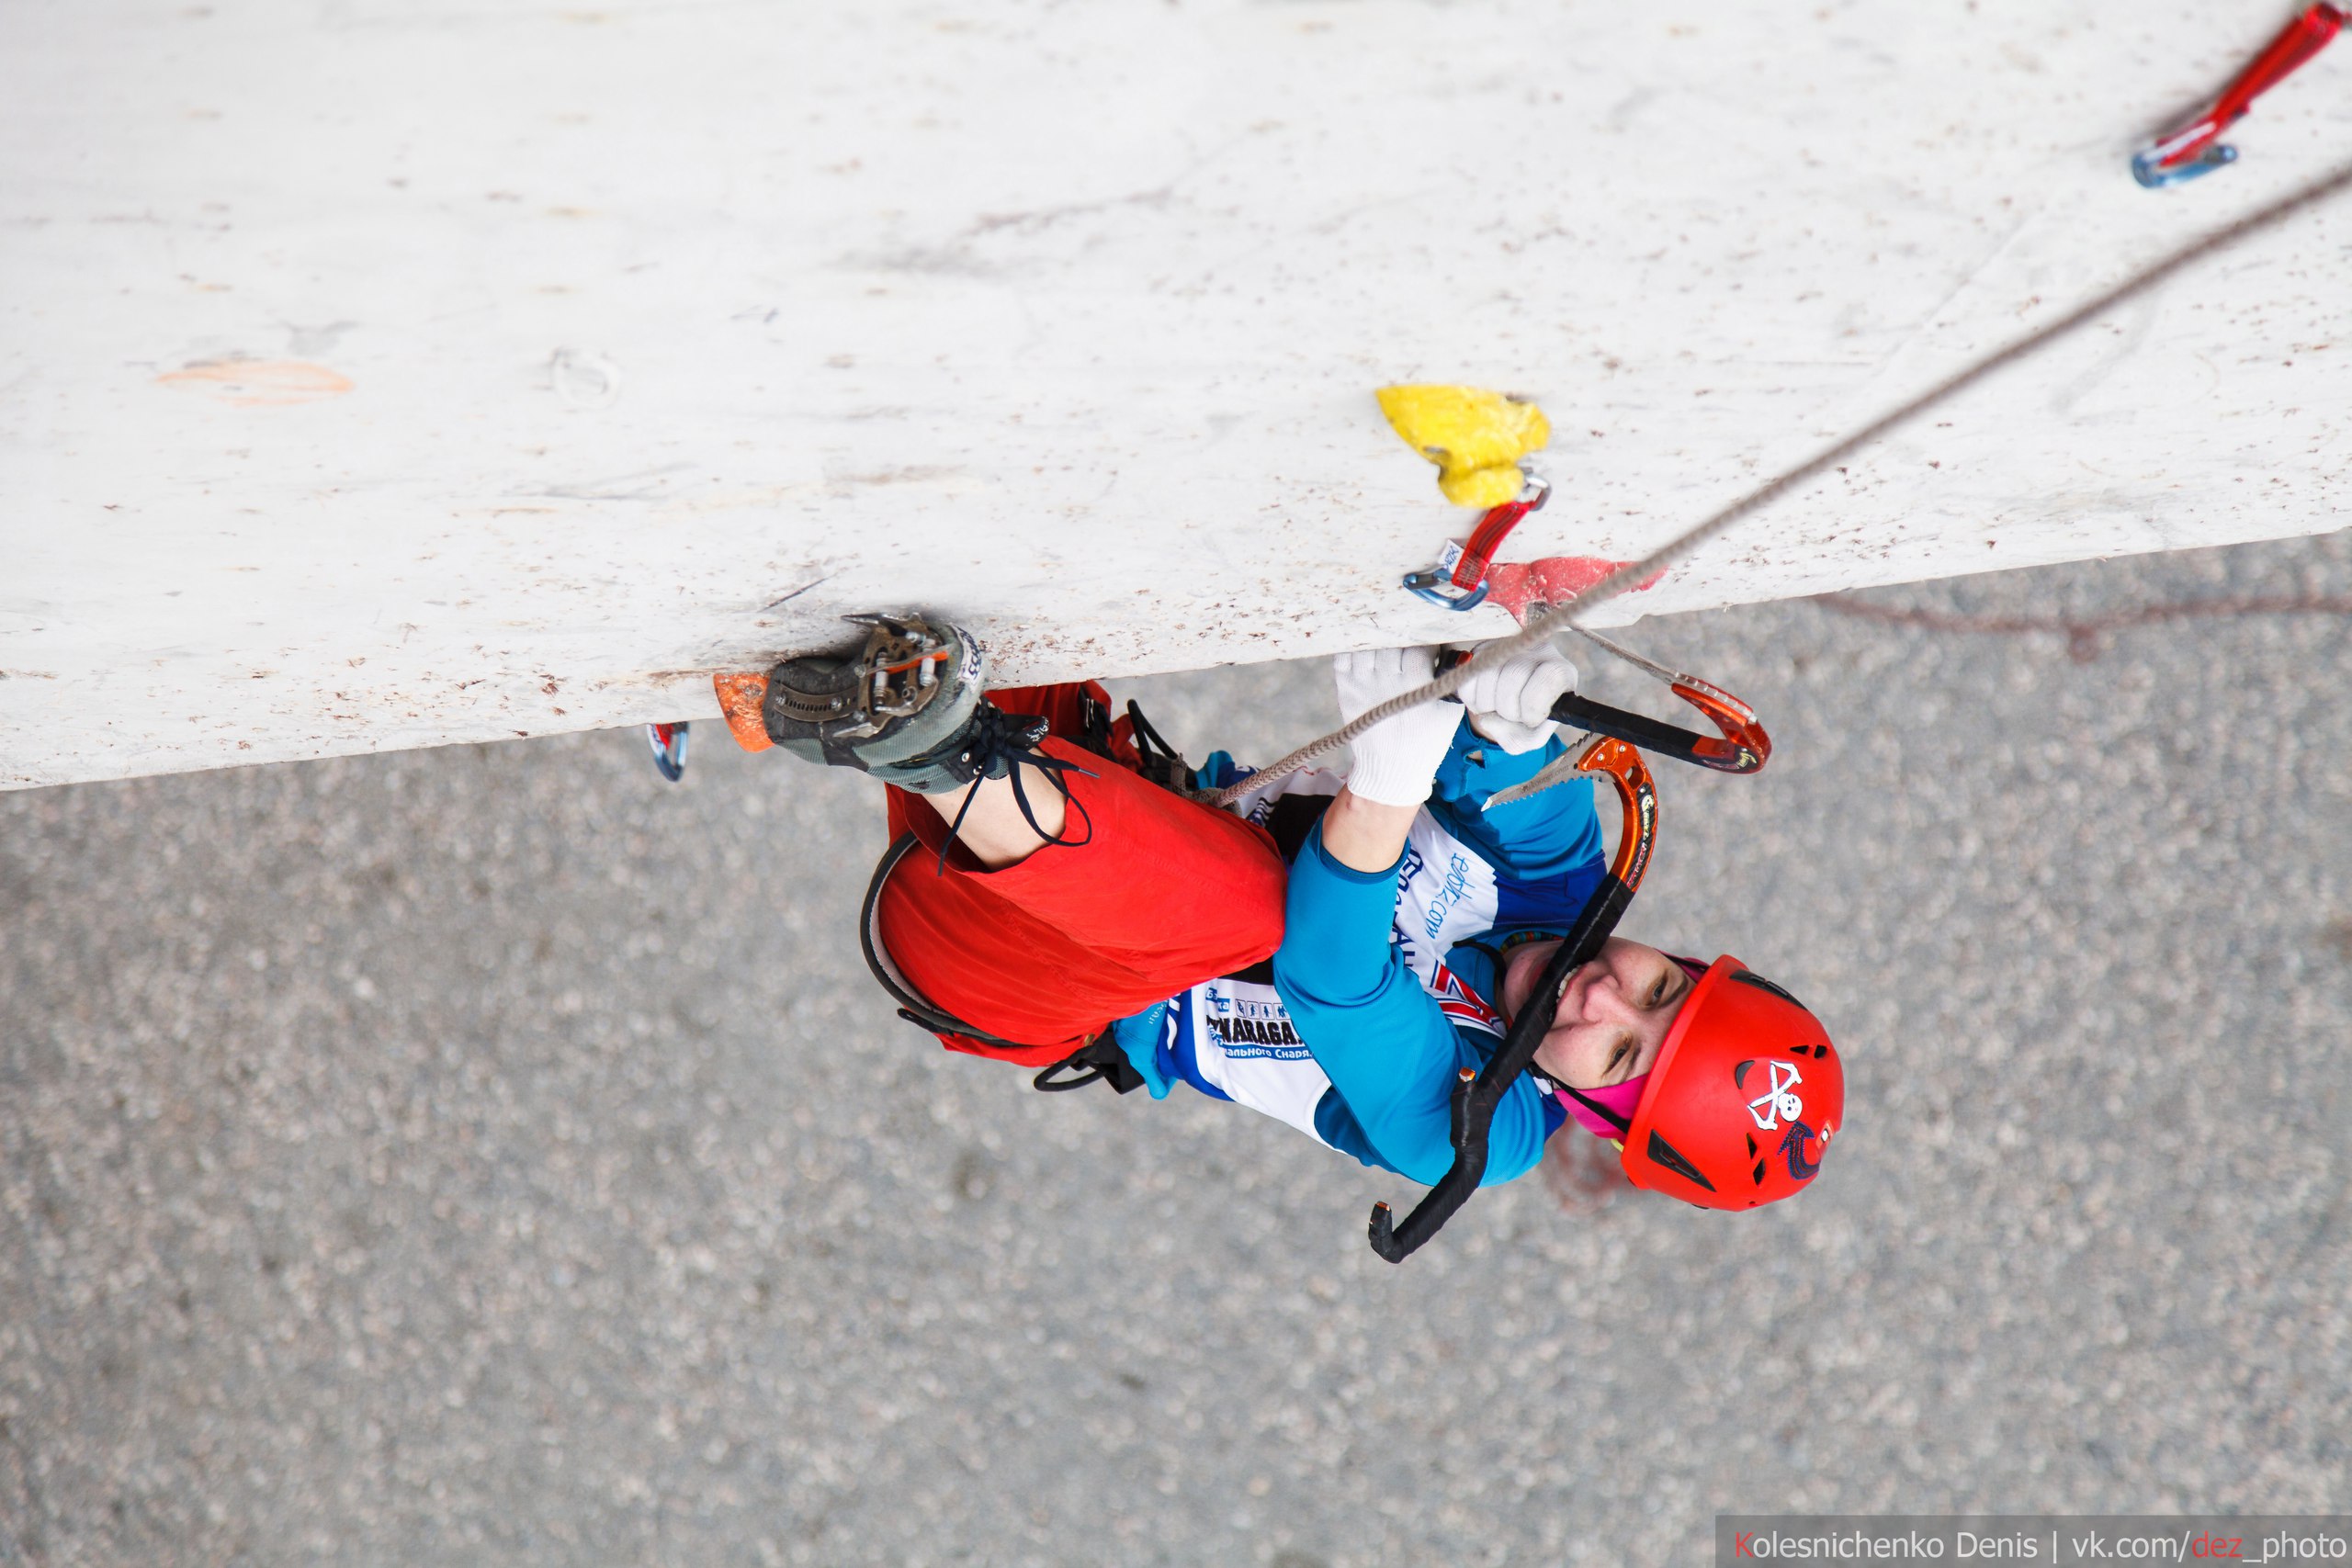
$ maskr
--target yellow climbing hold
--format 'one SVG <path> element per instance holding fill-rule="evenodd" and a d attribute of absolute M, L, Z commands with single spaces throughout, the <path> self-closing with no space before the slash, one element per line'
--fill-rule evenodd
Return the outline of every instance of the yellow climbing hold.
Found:
<path fill-rule="evenodd" d="M 1523 483 L 1517 464 L 1522 457 L 1547 445 L 1550 432 L 1546 417 L 1533 403 L 1476 388 L 1447 385 L 1385 386 L 1376 393 L 1384 416 L 1405 442 L 1441 468 L 1440 489 L 1453 504 L 1486 509 L 1515 500 Z"/>

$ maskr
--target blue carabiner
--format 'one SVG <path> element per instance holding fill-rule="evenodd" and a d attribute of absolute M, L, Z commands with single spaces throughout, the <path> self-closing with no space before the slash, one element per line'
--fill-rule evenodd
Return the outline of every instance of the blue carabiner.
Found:
<path fill-rule="evenodd" d="M 1527 514 L 1544 507 L 1551 490 L 1549 481 L 1522 464 L 1523 484 L 1517 498 L 1486 510 L 1468 541 L 1449 541 L 1433 569 L 1407 574 L 1402 585 L 1425 601 L 1457 612 L 1467 612 L 1487 601 L 1489 573 L 1494 558 L 1512 531 Z M 1466 558 L 1477 568 L 1477 581 L 1464 590 L 1457 579 Z"/>
<path fill-rule="evenodd" d="M 1484 573 L 1469 590 L 1462 589 L 1453 583 L 1452 575 L 1464 555 L 1464 546 L 1458 541 L 1449 541 L 1435 566 L 1426 570 L 1408 573 L 1402 580 L 1404 587 L 1429 603 L 1457 612 L 1467 612 L 1485 602 L 1488 590 L 1488 581 Z"/>
<path fill-rule="evenodd" d="M 1488 582 L 1483 576 L 1475 587 L 1465 592 L 1452 588 L 1450 567 L 1442 566 L 1430 570 L 1408 573 L 1402 580 L 1403 586 L 1428 603 L 1453 611 L 1467 612 L 1484 603 L 1488 593 Z"/>
<path fill-rule="evenodd" d="M 2234 146 L 2215 142 L 2189 159 L 2168 168 L 2163 164 L 2161 147 L 2146 148 L 2132 158 L 2131 167 L 2134 179 L 2144 187 L 2154 189 L 2180 184 L 2205 175 L 2235 161 L 2238 155 Z"/>
<path fill-rule="evenodd" d="M 646 731 L 658 772 L 667 782 L 677 783 L 682 779 L 690 728 L 688 722 L 680 721 L 670 724 L 647 724 Z"/>

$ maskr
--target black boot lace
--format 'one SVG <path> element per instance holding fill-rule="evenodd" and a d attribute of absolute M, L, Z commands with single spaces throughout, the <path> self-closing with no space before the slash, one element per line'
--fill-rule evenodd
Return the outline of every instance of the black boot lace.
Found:
<path fill-rule="evenodd" d="M 976 786 L 967 791 L 940 850 L 934 873 L 944 876 L 947 847 L 956 841 L 977 791 L 978 781 L 1010 776 L 1015 804 L 1031 830 L 1048 847 L 1084 847 L 1094 836 L 1090 814 L 1072 795 L 1063 775 L 1071 772 L 1091 778 L 1099 775 L 1077 763 L 1047 755 L 1039 747 L 1050 729 L 1046 717 L 1007 714 L 984 700 L 978 708 L 953 767 L 957 773 L 968 773 Z M 1085 838 L 1072 838 L 1066 818 L 1064 833 L 1057 837 L 1042 829 L 1020 776 L 1023 763 L 1044 773 L 1083 823 Z"/>

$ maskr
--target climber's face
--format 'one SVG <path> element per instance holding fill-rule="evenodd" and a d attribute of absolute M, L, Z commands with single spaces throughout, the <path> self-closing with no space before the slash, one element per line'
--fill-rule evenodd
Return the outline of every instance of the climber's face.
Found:
<path fill-rule="evenodd" d="M 1572 1088 L 1589 1089 L 1622 1083 L 1650 1071 L 1676 1016 L 1695 983 L 1680 964 L 1658 950 L 1613 937 L 1605 942 L 1600 956 L 1571 973 L 1534 1062 L 1541 1072 Z M 1500 987 L 1502 1010 L 1507 1019 L 1515 1016 L 1535 989 L 1543 969 L 1559 945 L 1556 940 L 1524 943 L 1507 958 Z"/>

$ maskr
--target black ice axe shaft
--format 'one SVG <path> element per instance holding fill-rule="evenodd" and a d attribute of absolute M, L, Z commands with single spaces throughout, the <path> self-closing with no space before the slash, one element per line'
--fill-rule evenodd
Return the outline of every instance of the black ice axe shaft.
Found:
<path fill-rule="evenodd" d="M 1719 733 L 1712 738 L 1644 715 L 1605 705 L 1571 691 L 1557 699 L 1550 710 L 1550 718 L 1588 733 L 1612 738 L 1657 754 L 1722 772 L 1746 774 L 1759 771 L 1770 756 L 1771 741 L 1753 709 L 1737 696 L 1698 677 L 1666 669 L 1587 633 L 1605 649 L 1653 674 L 1708 718 Z M 1469 653 L 1449 648 L 1436 659 L 1436 672 L 1441 673 L 1467 660 Z M 1444 700 L 1460 702 L 1458 694 Z"/>
<path fill-rule="evenodd" d="M 1466 1067 L 1452 1096 L 1451 1138 L 1455 1158 L 1445 1176 L 1399 1224 L 1385 1202 L 1375 1203 L 1368 1226 L 1371 1247 L 1385 1260 L 1399 1263 L 1430 1238 L 1476 1191 L 1487 1168 L 1490 1123 L 1505 1090 L 1533 1061 L 1568 978 L 1579 965 L 1594 959 L 1636 893 L 1649 857 L 1656 829 L 1656 798 L 1652 780 L 1638 750 L 1618 739 L 1596 739 L 1578 760 L 1577 770 L 1606 774 L 1617 790 L 1624 819 L 1611 870 L 1588 900 L 1571 931 L 1544 969 L 1536 987 L 1492 1057 L 1473 1076 Z"/>

